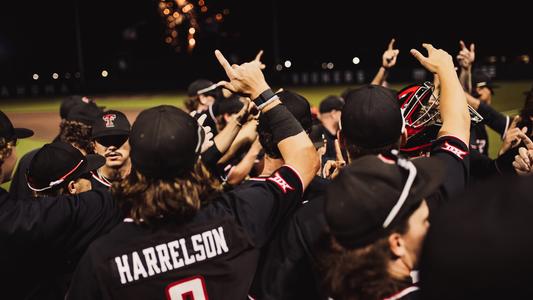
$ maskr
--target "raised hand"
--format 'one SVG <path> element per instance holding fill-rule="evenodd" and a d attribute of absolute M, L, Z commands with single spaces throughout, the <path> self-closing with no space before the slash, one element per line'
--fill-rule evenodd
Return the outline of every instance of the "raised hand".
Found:
<path fill-rule="evenodd" d="M 197 120 L 198 124 L 202 129 L 204 133 L 204 139 L 200 149 L 200 153 L 204 152 L 208 149 L 214 144 L 213 139 L 213 134 L 211 131 L 211 127 L 203 125 L 207 117 L 207 114 L 202 114 Z M 190 116 L 194 117 L 196 114 L 196 112 L 191 112 Z"/>
<path fill-rule="evenodd" d="M 428 53 L 427 57 L 415 49 L 411 49 L 411 54 L 428 70 L 433 73 L 439 73 L 446 70 L 453 70 L 455 73 L 452 57 L 445 51 L 441 49 L 435 49 L 431 44 L 425 43 L 421 45 L 426 49 Z"/>
<path fill-rule="evenodd" d="M 382 60 L 382 66 L 386 69 L 388 69 L 392 67 L 396 64 L 398 54 L 399 54 L 400 50 L 394 48 L 395 39 L 393 37 L 389 43 L 387 50 L 383 53 Z"/>
<path fill-rule="evenodd" d="M 459 63 L 462 68 L 467 69 L 471 68 L 472 65 L 475 60 L 475 46 L 473 42 L 468 49 L 465 44 L 461 39 L 460 44 L 461 49 L 457 57 L 457 59 Z"/>
<path fill-rule="evenodd" d="M 230 81 L 220 81 L 219 83 L 227 89 L 235 93 L 240 93 L 245 95 L 249 95 L 251 99 L 257 98 L 261 93 L 270 88 L 266 82 L 263 74 L 261 70 L 261 64 L 257 59 L 250 62 L 239 65 L 231 65 L 219 50 L 215 50 L 215 54 L 219 62 L 224 69 Z"/>
<path fill-rule="evenodd" d="M 261 58 L 263 54 L 263 50 L 260 50 L 256 56 L 254 60 L 255 61 L 259 62 L 260 64 L 260 69 L 262 70 L 266 68 L 266 65 L 261 62 Z"/>
<path fill-rule="evenodd" d="M 515 156 L 515 159 L 512 164 L 517 174 L 522 175 L 531 175 L 533 172 L 533 143 L 529 137 L 526 136 L 522 139 L 526 147 L 519 147 L 519 154 Z"/>
<path fill-rule="evenodd" d="M 523 127 L 522 129 L 518 128 L 517 129 L 517 125 L 520 120 L 520 116 L 515 116 L 504 137 L 503 138 L 503 142 L 501 146 L 499 151 L 499 155 L 501 155 L 510 149 L 515 147 L 519 145 L 526 135 L 527 131 L 527 127 Z"/>

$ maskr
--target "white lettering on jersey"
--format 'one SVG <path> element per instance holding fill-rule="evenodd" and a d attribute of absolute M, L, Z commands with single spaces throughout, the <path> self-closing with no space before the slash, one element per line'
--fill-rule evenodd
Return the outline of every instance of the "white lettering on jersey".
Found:
<path fill-rule="evenodd" d="M 185 262 L 186 265 L 189 265 L 195 262 L 196 262 L 195 258 L 193 255 L 189 256 L 186 244 L 185 243 L 185 239 L 183 238 L 179 240 L 183 254 L 183 255 Z"/>
<path fill-rule="evenodd" d="M 193 250 L 198 253 L 195 256 L 197 261 L 202 261 L 206 259 L 205 250 L 202 244 L 202 236 L 199 234 L 197 234 L 191 237 L 191 238 L 193 246 Z"/>
<path fill-rule="evenodd" d="M 133 281 L 130 270 L 128 262 L 128 257 L 127 255 L 123 255 L 120 257 L 115 257 L 115 260 L 119 274 L 120 274 L 121 282 L 123 284 Z"/>
<path fill-rule="evenodd" d="M 173 267 L 170 261 L 170 257 L 168 249 L 166 244 L 162 244 L 155 247 L 155 248 L 157 252 L 158 258 L 161 265 L 161 272 L 166 272 L 167 270 L 171 270 L 174 268 Z"/>
<path fill-rule="evenodd" d="M 132 255 L 133 275 L 134 280 L 138 280 L 139 279 L 139 275 L 141 275 L 145 278 L 148 276 L 146 271 L 140 258 L 137 252 L 133 252 Z"/>
<path fill-rule="evenodd" d="M 223 227 L 219 227 L 218 229 L 214 229 L 212 230 L 213 236 L 215 240 L 215 244 L 217 248 L 217 254 L 219 255 L 223 253 L 225 253 L 229 251 L 225 238 L 223 231 Z"/>
<path fill-rule="evenodd" d="M 460 149 L 450 144 L 446 141 L 444 145 L 440 148 L 451 153 L 455 155 L 461 159 L 461 160 L 464 159 L 464 156 L 467 155 L 467 152 Z"/>
<path fill-rule="evenodd" d="M 268 178 L 267 179 L 277 184 L 284 194 L 288 191 L 286 190 L 294 190 L 294 188 L 289 185 L 281 176 L 278 171 L 274 174 L 275 175 Z"/>
<path fill-rule="evenodd" d="M 120 280 L 121 284 L 124 284 L 166 272 L 209 259 L 225 253 L 229 252 L 229 248 L 227 244 L 222 225 L 220 227 L 187 237 L 145 248 L 139 251 L 135 251 L 115 257 L 114 260 Z M 188 253 L 191 248 L 192 252 Z"/>
<path fill-rule="evenodd" d="M 156 257 L 154 247 L 149 247 L 151 248 L 147 248 L 142 251 L 144 255 L 148 269 L 148 273 L 150 277 L 157 273 L 158 274 L 161 272 L 158 266 L 157 267 L 158 260 Z"/>
<path fill-rule="evenodd" d="M 177 250 L 179 249 L 179 245 L 178 241 L 172 241 L 167 244 L 172 258 L 173 264 L 174 269 L 176 269 L 184 266 L 184 263 L 182 258 L 178 259 L 176 259 L 180 256 L 178 251 Z"/>

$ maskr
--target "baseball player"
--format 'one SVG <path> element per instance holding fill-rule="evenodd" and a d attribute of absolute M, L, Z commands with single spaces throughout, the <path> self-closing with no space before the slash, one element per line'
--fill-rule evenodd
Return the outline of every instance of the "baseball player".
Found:
<path fill-rule="evenodd" d="M 69 114 L 61 120 L 59 136 L 53 140 L 66 142 L 77 148 L 85 154 L 89 153 L 93 153 L 94 149 L 91 139 L 91 132 L 93 124 L 101 110 L 94 102 L 88 101 L 83 101 L 74 97 L 74 100 L 64 101 L 61 107 L 61 111 L 62 119 L 65 112 Z M 14 199 L 24 199 L 32 197 L 32 192 L 28 187 L 26 177 L 26 172 L 33 157 L 39 149 L 35 149 L 25 154 L 20 160 L 13 177 L 9 191 L 10 195 Z"/>
<path fill-rule="evenodd" d="M 106 164 L 96 171 L 92 173 L 92 179 L 93 188 L 98 188 L 109 189 L 113 181 L 119 181 L 126 177 L 129 173 L 131 169 L 130 150 L 130 146 L 128 140 L 131 126 L 127 118 L 122 112 L 114 110 L 110 110 L 103 113 L 97 117 L 92 130 L 92 138 L 94 143 L 95 153 L 96 153 L 106 158 Z"/>
<path fill-rule="evenodd" d="M 321 271 L 329 295 L 335 299 L 416 299 L 413 294 L 418 290 L 411 277 L 411 272 L 417 265 L 423 241 L 429 225 L 429 211 L 426 198 L 435 193 L 444 180 L 445 174 L 443 161 L 438 158 L 422 158 L 410 161 L 402 157 L 379 155 L 362 157 L 341 171 L 340 175 L 334 179 L 328 188 L 325 203 L 324 211 L 330 233 L 327 238 L 319 258 Z"/>
<path fill-rule="evenodd" d="M 91 245 L 75 273 L 67 299 L 93 299 L 97 298 L 120 299 L 132 298 L 143 299 L 165 298 L 170 299 L 246 299 L 255 270 L 260 248 L 269 240 L 276 225 L 297 206 L 304 191 L 318 169 L 318 158 L 313 145 L 298 123 L 280 102 L 265 81 L 258 61 L 232 67 L 218 50 L 216 55 L 231 81 L 221 83 L 231 91 L 248 94 L 265 116 L 272 129 L 273 138 L 287 164 L 254 185 L 220 195 L 214 183 L 198 160 L 198 151 L 202 143 L 200 129 L 196 120 L 176 107 L 158 106 L 141 112 L 132 127 L 130 137 L 132 168 L 134 172 L 117 188 L 116 197 L 124 202 L 129 216 L 109 234 Z"/>

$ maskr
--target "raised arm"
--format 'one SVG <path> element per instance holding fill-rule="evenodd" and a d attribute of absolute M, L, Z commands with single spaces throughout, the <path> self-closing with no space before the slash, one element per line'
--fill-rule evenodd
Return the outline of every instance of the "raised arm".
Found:
<path fill-rule="evenodd" d="M 437 74 L 439 78 L 441 91 L 440 100 L 440 113 L 443 124 L 439 132 L 438 136 L 451 135 L 457 137 L 467 145 L 469 145 L 470 129 L 470 119 L 465 94 L 455 71 L 452 58 L 448 53 L 441 49 L 436 49 L 430 44 L 422 44 L 428 53 L 427 57 L 423 55 L 416 49 L 411 49 L 411 54 L 415 56 L 424 67 L 430 71 Z"/>
<path fill-rule="evenodd" d="M 263 115 L 262 120 L 267 121 L 272 130 L 274 140 L 277 144 L 285 163 L 294 168 L 300 175 L 304 189 L 310 183 L 319 167 L 319 162 L 318 155 L 311 141 L 298 122 L 294 117 L 281 103 L 271 90 L 265 80 L 260 68 L 261 63 L 257 60 L 239 65 L 230 65 L 221 52 L 217 50 L 215 54 L 218 60 L 224 69 L 230 81 L 222 83 L 226 88 L 234 92 L 250 95 L 256 104 L 263 98 L 264 102 L 258 107 Z"/>
<path fill-rule="evenodd" d="M 387 50 L 383 53 L 382 58 L 382 64 L 374 78 L 370 84 L 377 85 L 386 85 L 386 80 L 388 76 L 390 68 L 392 68 L 396 64 L 398 53 L 399 55 L 399 50 L 394 48 L 395 39 L 393 38 L 389 43 Z"/>
<path fill-rule="evenodd" d="M 472 43 L 468 49 L 465 44 L 461 39 L 460 44 L 461 49 L 457 57 L 457 59 L 461 68 L 459 78 L 461 84 L 466 92 L 472 93 L 472 88 L 471 75 L 472 65 L 475 60 L 475 45 Z"/>

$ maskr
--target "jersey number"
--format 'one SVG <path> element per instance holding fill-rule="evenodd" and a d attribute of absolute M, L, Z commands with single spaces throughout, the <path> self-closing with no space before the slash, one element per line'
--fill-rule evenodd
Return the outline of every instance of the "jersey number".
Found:
<path fill-rule="evenodd" d="M 202 276 L 194 276 L 178 281 L 174 282 L 167 286 L 166 291 L 167 299 L 172 300 L 208 300 L 207 292 L 205 286 L 205 282 Z"/>

